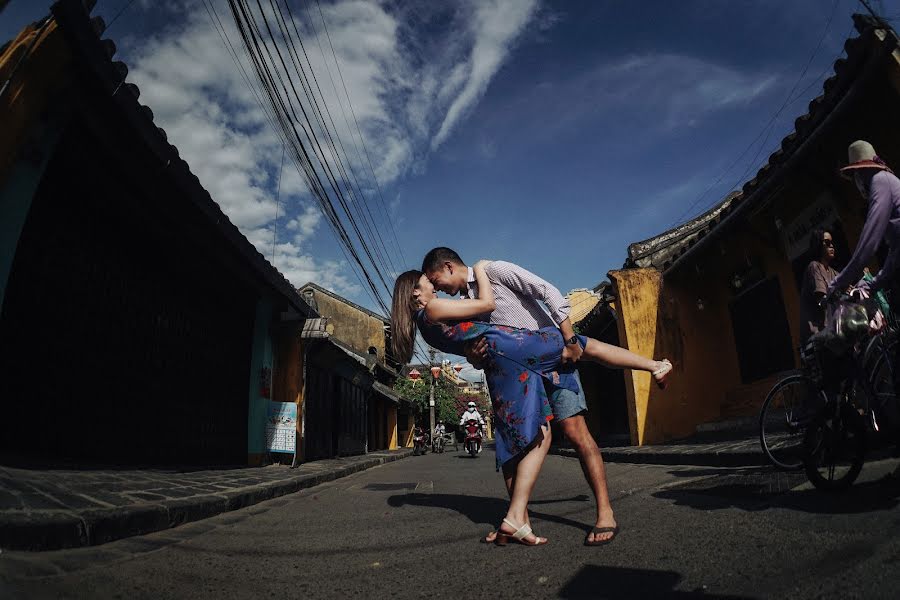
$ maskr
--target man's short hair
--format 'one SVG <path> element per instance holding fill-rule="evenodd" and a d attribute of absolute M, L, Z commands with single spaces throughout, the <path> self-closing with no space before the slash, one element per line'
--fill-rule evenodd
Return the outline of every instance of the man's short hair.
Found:
<path fill-rule="evenodd" d="M 432 272 L 440 268 L 445 262 L 449 262 L 461 265 L 466 265 L 457 253 L 452 249 L 445 247 L 437 247 L 429 251 L 423 260 L 421 271 L 424 273 Z"/>

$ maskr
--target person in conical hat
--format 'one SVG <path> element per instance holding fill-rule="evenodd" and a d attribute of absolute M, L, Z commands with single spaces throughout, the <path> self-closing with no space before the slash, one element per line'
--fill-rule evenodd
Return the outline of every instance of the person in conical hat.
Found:
<path fill-rule="evenodd" d="M 848 164 L 840 170 L 842 175 L 853 178 L 857 188 L 868 204 L 866 220 L 857 245 L 849 262 L 828 287 L 828 297 L 854 284 L 870 293 L 889 287 L 896 289 L 898 271 L 900 271 L 900 181 L 882 159 L 878 157 L 872 144 L 866 141 L 858 140 L 849 145 L 848 152 Z M 890 434 L 898 448 L 900 448 L 900 413 L 897 402 L 886 402 L 879 416 L 881 430 Z M 871 282 L 859 281 L 865 267 L 875 255 L 882 241 L 888 244 L 889 252 L 879 272 Z M 894 355 L 894 388 L 900 391 L 900 351 Z"/>
<path fill-rule="evenodd" d="M 871 143 L 859 139 L 848 147 L 848 164 L 840 169 L 842 176 L 853 179 L 861 195 L 868 203 L 866 220 L 858 242 L 852 256 L 845 267 L 828 286 L 828 296 L 858 283 L 863 274 L 863 270 L 875 255 L 882 241 L 888 244 L 890 251 L 880 271 L 870 283 L 861 285 L 872 291 L 886 287 L 895 282 L 900 265 L 900 181 L 889 167 L 876 153 Z"/>

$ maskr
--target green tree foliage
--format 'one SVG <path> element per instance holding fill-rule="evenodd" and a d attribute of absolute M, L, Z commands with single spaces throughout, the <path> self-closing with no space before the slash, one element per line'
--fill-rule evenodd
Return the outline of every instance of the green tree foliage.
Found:
<path fill-rule="evenodd" d="M 436 382 L 434 395 L 436 420 L 455 425 L 464 411 L 468 401 L 475 400 L 478 405 L 479 411 L 483 414 L 490 410 L 490 402 L 483 396 L 477 396 L 462 394 L 458 387 L 445 377 L 439 377 Z M 411 401 L 418 422 L 427 424 L 429 413 L 429 396 L 432 376 L 428 373 L 416 381 L 405 378 L 397 380 L 394 386 L 394 390 L 398 395 Z"/>

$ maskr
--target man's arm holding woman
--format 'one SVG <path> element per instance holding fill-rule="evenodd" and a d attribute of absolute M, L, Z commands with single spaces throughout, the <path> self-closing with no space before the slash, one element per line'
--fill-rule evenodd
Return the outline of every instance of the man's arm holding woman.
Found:
<path fill-rule="evenodd" d="M 493 261 L 486 270 L 490 280 L 500 283 L 512 290 L 541 301 L 546 305 L 550 312 L 552 318 L 559 328 L 565 340 L 569 340 L 575 336 L 574 328 L 569 318 L 571 307 L 568 301 L 555 286 L 531 272 L 517 265 L 503 261 Z M 571 344 L 565 343 L 561 363 L 577 362 L 581 356 L 583 349 L 579 343 Z"/>

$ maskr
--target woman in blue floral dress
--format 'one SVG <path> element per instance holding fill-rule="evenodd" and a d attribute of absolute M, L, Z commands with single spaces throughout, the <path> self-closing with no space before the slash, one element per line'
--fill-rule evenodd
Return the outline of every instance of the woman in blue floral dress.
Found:
<path fill-rule="evenodd" d="M 510 540 L 529 545 L 546 544 L 546 539 L 534 535 L 527 523 L 527 503 L 551 442 L 549 422 L 552 418 L 547 389 L 557 385 L 578 392 L 574 365 L 560 366 L 560 360 L 564 346 L 563 334 L 557 328 L 547 327 L 536 331 L 496 325 L 474 319 L 494 311 L 493 291 L 484 269 L 487 261 L 480 261 L 472 267 L 482 296 L 476 299 L 454 300 L 436 297 L 434 287 L 420 271 L 408 271 L 400 275 L 395 283 L 392 310 L 392 349 L 398 361 L 408 362 L 411 358 L 417 328 L 426 342 L 442 352 L 463 355 L 465 343 L 480 337 L 487 340 L 491 365 L 484 369 L 493 407 L 497 468 L 514 481 L 509 510 L 498 532 L 497 543 L 503 544 Z M 584 336 L 578 336 L 584 350 L 581 360 L 591 360 L 608 366 L 650 371 L 661 388 L 672 368 L 668 360 L 655 361 Z"/>

